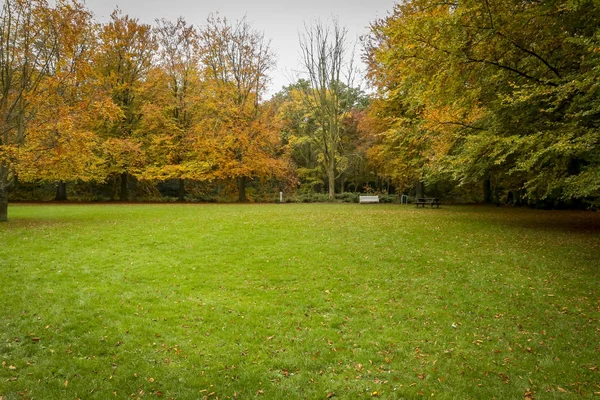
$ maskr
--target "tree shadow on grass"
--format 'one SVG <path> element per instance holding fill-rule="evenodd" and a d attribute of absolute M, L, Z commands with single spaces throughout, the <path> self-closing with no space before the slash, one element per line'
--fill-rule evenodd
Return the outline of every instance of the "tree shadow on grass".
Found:
<path fill-rule="evenodd" d="M 596 234 L 600 233 L 600 213 L 588 211 L 552 211 L 530 210 L 525 209 L 523 210 L 515 210 L 497 215 L 498 222 L 511 227 L 547 231 L 589 234 Z"/>

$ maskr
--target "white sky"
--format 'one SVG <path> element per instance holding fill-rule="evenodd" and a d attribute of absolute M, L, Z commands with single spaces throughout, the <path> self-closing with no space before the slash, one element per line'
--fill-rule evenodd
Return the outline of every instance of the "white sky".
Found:
<path fill-rule="evenodd" d="M 215 12 L 233 21 L 241 18 L 245 15 L 254 28 L 264 32 L 266 40 L 271 40 L 271 45 L 277 56 L 277 67 L 270 73 L 272 80 L 269 96 L 278 91 L 281 87 L 295 81 L 299 68 L 300 58 L 298 32 L 304 32 L 304 22 L 308 23 L 319 19 L 324 22 L 330 21 L 333 16 L 337 17 L 341 25 L 349 30 L 348 38 L 354 41 L 359 35 L 366 34 L 370 23 L 391 13 L 395 0 L 299 0 L 292 1 L 262 0 L 258 1 L 228 0 L 213 1 L 199 0 L 85 0 L 86 5 L 95 15 L 98 22 L 105 22 L 117 5 L 124 13 L 145 23 L 154 24 L 155 19 L 164 17 L 173 21 L 180 16 L 184 17 L 189 24 L 203 25 L 208 15 Z M 362 47 L 357 45 L 355 60 L 360 61 Z"/>

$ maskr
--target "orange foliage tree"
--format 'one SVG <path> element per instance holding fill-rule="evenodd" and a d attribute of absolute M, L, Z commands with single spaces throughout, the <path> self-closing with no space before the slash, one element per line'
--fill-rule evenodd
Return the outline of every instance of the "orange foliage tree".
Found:
<path fill-rule="evenodd" d="M 99 160 L 93 150 L 93 136 L 90 129 L 98 120 L 111 113 L 110 102 L 105 103 L 100 95 L 94 97 L 89 70 L 84 67 L 89 60 L 90 43 L 93 39 L 93 29 L 89 13 L 77 1 L 65 0 L 56 1 L 52 7 L 45 0 L 5 0 L 0 13 L 0 222 L 8 219 L 8 191 L 15 187 L 17 180 L 64 180 L 79 179 L 90 180 L 97 176 Z"/>
<path fill-rule="evenodd" d="M 210 17 L 200 33 L 201 59 L 205 84 L 205 107 L 203 121 L 199 126 L 197 143 L 198 157 L 210 164 L 207 178 L 214 179 L 235 180 L 237 184 L 239 202 L 247 202 L 246 187 L 248 181 L 256 178 L 281 177 L 285 175 L 286 163 L 278 157 L 278 149 L 280 144 L 279 131 L 273 118 L 273 111 L 267 106 L 260 103 L 266 89 L 268 70 L 274 66 L 274 56 L 262 33 L 255 31 L 245 19 L 232 24 L 225 19 Z"/>
<path fill-rule="evenodd" d="M 138 176 L 143 179 L 152 180 L 178 179 L 179 183 L 179 199 L 183 201 L 185 190 L 185 179 L 201 180 L 205 179 L 206 162 L 198 158 L 195 149 L 197 142 L 197 128 L 203 115 L 204 103 L 203 92 L 204 84 L 200 78 L 199 65 L 198 34 L 194 27 L 187 24 L 183 18 L 179 18 L 175 23 L 165 20 L 158 20 L 154 30 L 155 36 L 158 43 L 158 55 L 156 64 L 148 76 L 143 91 L 144 102 L 142 109 L 144 116 L 138 128 L 139 136 L 143 138 L 146 155 L 146 164 Z"/>
<path fill-rule="evenodd" d="M 137 134 L 142 117 L 142 101 L 141 92 L 145 81 L 151 68 L 156 46 L 150 25 L 142 24 L 127 15 L 123 15 L 118 8 L 112 13 L 110 22 L 104 25 L 100 32 L 100 45 L 96 60 L 97 71 L 101 78 L 106 89 L 110 94 L 113 101 L 121 110 L 121 117 L 112 123 L 104 124 L 100 132 L 105 141 L 103 147 L 107 161 L 107 173 L 120 177 L 121 186 L 120 191 L 120 200 L 129 200 L 129 193 L 128 184 L 131 176 L 139 172 L 145 164 L 145 157 L 142 140 Z"/>
<path fill-rule="evenodd" d="M 49 58 L 47 74 L 39 84 L 39 95 L 32 99 L 35 103 L 36 112 L 28 128 L 28 139 L 20 149 L 21 159 L 17 167 L 19 179 L 23 181 L 58 181 L 57 200 L 66 200 L 65 182 L 70 180 L 91 181 L 102 181 L 105 177 L 103 168 L 104 160 L 98 150 L 100 144 L 94 131 L 99 125 L 118 116 L 119 111 L 99 85 L 92 68 L 93 50 L 97 41 L 96 28 L 91 15 L 81 4 L 75 3 L 62 3 L 50 13 L 54 40 L 49 44 L 53 47 L 53 55 Z"/>

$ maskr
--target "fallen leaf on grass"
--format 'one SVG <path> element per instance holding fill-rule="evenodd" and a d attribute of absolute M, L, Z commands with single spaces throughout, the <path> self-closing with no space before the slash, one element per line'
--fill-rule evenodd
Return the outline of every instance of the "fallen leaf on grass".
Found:
<path fill-rule="evenodd" d="M 16 370 L 16 367 L 14 365 L 10 365 L 8 368 L 11 370 Z"/>
<path fill-rule="evenodd" d="M 66 381 L 65 379 L 64 384 L 65 389 L 67 387 L 69 382 L 68 381 L 67 379 Z"/>
<path fill-rule="evenodd" d="M 568 392 L 568 391 L 560 387 L 557 387 L 557 389 L 561 392 L 565 393 Z"/>
<path fill-rule="evenodd" d="M 326 397 L 327 398 L 331 398 L 335 396 L 335 393 L 331 392 L 327 394 Z"/>

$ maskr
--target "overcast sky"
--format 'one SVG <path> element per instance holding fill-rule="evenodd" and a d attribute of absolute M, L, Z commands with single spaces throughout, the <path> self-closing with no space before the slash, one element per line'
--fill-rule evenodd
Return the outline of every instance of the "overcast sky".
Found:
<path fill-rule="evenodd" d="M 116 6 L 131 17 L 138 18 L 141 22 L 153 24 L 156 18 L 166 18 L 174 21 L 178 16 L 183 16 L 189 24 L 202 25 L 210 13 L 218 12 L 222 16 L 232 20 L 240 19 L 245 15 L 254 28 L 264 32 L 267 39 L 271 40 L 271 45 L 277 56 L 277 67 L 271 73 L 272 82 L 269 94 L 276 92 L 293 81 L 300 61 L 298 33 L 304 31 L 304 23 L 319 19 L 324 22 L 331 20 L 332 16 L 337 17 L 341 25 L 347 27 L 350 39 L 355 40 L 358 36 L 368 32 L 368 25 L 374 20 L 384 17 L 391 12 L 396 1 L 392 0 L 310 0 L 283 1 L 271 0 L 254 1 L 232 0 L 209 1 L 197 0 L 85 0 L 85 4 L 95 15 L 98 22 L 105 22 Z M 359 44 L 355 59 L 359 61 L 362 50 Z"/>

